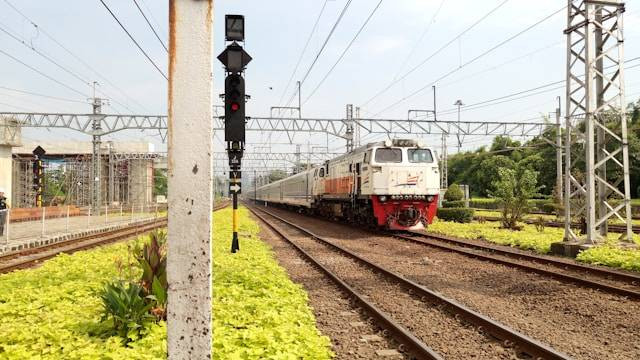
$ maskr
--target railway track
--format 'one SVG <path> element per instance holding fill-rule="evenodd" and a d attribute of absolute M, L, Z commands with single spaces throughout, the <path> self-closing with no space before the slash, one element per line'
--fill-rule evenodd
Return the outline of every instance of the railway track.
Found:
<path fill-rule="evenodd" d="M 616 233 L 626 233 L 626 226 L 618 224 L 609 224 L 607 229 L 611 232 Z M 564 228 L 565 225 L 564 222 L 552 221 L 548 221 L 544 220 L 544 226 L 559 228 Z M 482 220 L 494 222 L 498 222 L 502 220 L 498 217 L 490 216 L 474 216 L 474 220 Z M 538 224 L 538 221 L 534 219 L 523 219 L 523 222 L 530 225 Z M 640 226 L 636 225 L 632 225 L 632 233 L 640 234 Z M 580 229 L 580 223 L 574 223 L 570 226 L 575 229 Z"/>
<path fill-rule="evenodd" d="M 413 353 L 417 358 L 434 359 L 443 358 L 438 352 L 426 344 L 422 339 L 435 340 L 440 348 L 460 347 L 462 342 L 475 344 L 479 346 L 499 339 L 507 349 L 507 354 L 488 354 L 492 357 L 507 358 L 523 353 L 537 359 L 567 359 L 568 356 L 544 344 L 518 332 L 430 289 L 404 277 L 395 272 L 370 261 L 355 253 L 309 230 L 270 212 L 250 206 L 251 211 L 266 224 L 294 247 L 355 299 L 364 308 L 407 350 Z M 415 322 L 426 317 L 433 321 L 429 330 L 437 333 L 443 329 L 434 329 L 435 323 L 448 328 L 442 332 L 450 334 L 452 330 L 461 335 L 448 340 L 454 343 L 443 345 L 446 341 L 436 335 L 424 334 L 424 323 Z M 394 307 L 388 303 L 388 299 L 408 299 L 407 307 Z M 493 349 L 501 347 L 500 342 L 488 347 Z M 292 231 L 303 235 L 291 235 Z M 274 221 L 282 225 L 276 226 Z M 380 288 L 383 294 L 381 299 Z"/>
<path fill-rule="evenodd" d="M 448 236 L 430 233 L 412 232 L 408 235 L 396 233 L 386 233 L 387 235 L 422 245 L 453 252 L 467 256 L 520 269 L 586 287 L 616 294 L 635 299 L 640 299 L 640 275 L 606 268 L 580 264 L 570 260 L 556 257 L 539 255 L 475 241 L 470 241 Z"/>
<path fill-rule="evenodd" d="M 0 256 L 0 274 L 31 267 L 36 265 L 59 254 L 64 253 L 68 254 L 112 243 L 135 236 L 160 228 L 167 227 L 167 218 L 165 217 L 134 224 L 130 226 L 105 232 L 93 234 L 80 238 L 68 240 L 37 247 L 9 253 Z M 213 212 L 222 209 L 229 205 L 228 201 L 214 207 Z"/>

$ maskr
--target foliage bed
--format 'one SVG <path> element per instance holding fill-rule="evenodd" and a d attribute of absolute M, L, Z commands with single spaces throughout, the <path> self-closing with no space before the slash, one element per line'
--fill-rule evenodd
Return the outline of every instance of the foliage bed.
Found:
<path fill-rule="evenodd" d="M 437 217 L 443 220 L 447 221 L 451 221 L 459 223 L 470 223 L 473 219 L 474 214 L 474 210 L 469 208 L 451 207 L 453 208 L 444 207 L 446 208 L 437 208 Z"/>
<path fill-rule="evenodd" d="M 216 239 L 214 243 L 214 267 L 215 275 L 214 298 L 214 358 L 223 359 L 331 359 L 330 340 L 319 333 L 315 326 L 315 318 L 307 304 L 307 295 L 303 289 L 289 279 L 284 269 L 277 264 L 269 248 L 257 238 L 258 225 L 248 218 L 246 209 L 240 208 L 240 252 L 233 255 L 229 254 L 231 237 L 230 208 L 215 213 Z"/>
<path fill-rule="evenodd" d="M 524 216 L 524 219 L 531 220 L 536 220 L 540 218 L 544 219 L 546 221 L 564 221 L 564 216 L 558 217 L 554 215 L 544 214 L 528 214 Z M 481 209 L 475 209 L 475 215 L 485 217 L 500 217 L 501 213 L 498 211 L 487 210 Z M 623 224 L 625 223 L 616 218 L 608 220 L 610 224 Z M 633 225 L 640 225 L 640 219 L 633 219 L 632 222 Z"/>
<path fill-rule="evenodd" d="M 140 274 L 122 274 L 115 263 L 132 263 L 126 244 L 119 244 L 94 250 L 59 256 L 46 262 L 39 268 L 0 275 L 0 359 L 157 359 L 166 357 L 166 322 L 153 323 L 144 328 L 140 338 L 125 345 L 120 337 L 111 335 L 111 321 L 101 321 L 101 301 L 98 294 L 107 282 L 122 278 L 133 279 Z M 241 252 L 232 256 L 229 252 L 231 232 L 229 221 L 230 210 L 215 212 L 214 274 L 214 359 L 293 359 L 301 358 L 330 359 L 329 339 L 321 335 L 315 327 L 315 319 L 307 304 L 307 297 L 302 288 L 289 280 L 285 271 L 277 265 L 268 247 L 257 239 L 257 225 L 248 218 L 246 209 L 240 210 Z"/>
<path fill-rule="evenodd" d="M 477 239 L 484 240 L 498 244 L 528 249 L 542 254 L 550 252 L 550 243 L 562 241 L 564 234 L 564 229 L 546 227 L 542 232 L 538 231 L 534 225 L 523 225 L 522 231 L 514 231 L 500 228 L 500 224 L 495 222 L 463 224 L 436 219 L 429 227 L 428 231 L 453 236 L 469 239 Z M 629 270 L 640 271 L 640 250 L 626 249 L 619 249 L 612 246 L 617 240 L 620 234 L 609 233 L 608 245 L 599 246 L 584 251 L 578 256 L 578 260 L 588 263 L 617 267 Z M 640 236 L 634 234 L 634 241 L 640 246 Z"/>
<path fill-rule="evenodd" d="M 125 262 L 128 253 L 126 244 L 119 244 L 90 251 L 79 252 L 72 255 L 60 255 L 35 269 L 14 272 L 0 276 L 0 359 L 154 359 L 166 357 L 166 330 L 164 322 L 151 325 L 143 330 L 143 338 L 124 346 L 119 336 L 109 336 L 111 322 L 100 322 L 102 304 L 98 294 L 106 282 L 121 276 L 114 262 Z"/>

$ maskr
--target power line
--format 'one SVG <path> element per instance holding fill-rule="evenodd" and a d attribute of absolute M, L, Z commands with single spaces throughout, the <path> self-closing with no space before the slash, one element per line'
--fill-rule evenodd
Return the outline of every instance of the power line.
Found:
<path fill-rule="evenodd" d="M 138 3 L 137 0 L 133 0 L 134 3 L 137 8 L 156 37 L 161 44 L 167 53 L 168 51 L 167 47 L 163 41 L 159 36 L 152 24 L 150 22 Z"/>
<path fill-rule="evenodd" d="M 4 51 L 0 49 L 0 53 L 8 57 L 30 69 L 35 72 L 60 85 L 84 97 L 85 96 L 87 96 L 85 94 L 66 84 L 56 79 L 37 69 L 27 64 L 21 60 Z"/>
<path fill-rule="evenodd" d="M 123 90 L 112 82 L 105 76 L 100 73 L 92 67 L 85 61 L 62 44 L 37 23 L 23 13 L 8 0 L 3 1 L 23 18 L 27 21 L 40 33 L 41 33 L 47 37 L 63 50 L 104 81 L 111 86 L 127 99 L 140 107 L 145 110 L 145 106 L 142 105 L 130 96 Z M 105 97 L 112 98 L 113 102 L 122 106 L 132 112 L 134 112 L 127 106 L 114 99 L 106 94 L 101 92 Z"/>
<path fill-rule="evenodd" d="M 145 51 L 139 44 L 117 17 L 103 0 L 99 0 L 114 19 L 128 36 L 131 40 L 134 43 L 147 59 L 168 82 L 168 77 L 157 65 Z"/>
<path fill-rule="evenodd" d="M 371 12 L 367 18 L 358 31 L 341 54 L 337 60 L 310 94 L 304 102 L 305 103 L 312 97 L 328 77 L 343 58 L 347 52 L 351 47 L 361 33 L 380 6 L 383 1 L 384 0 L 380 0 L 375 7 Z"/>
<path fill-rule="evenodd" d="M 407 56 L 394 77 L 394 80 L 396 80 L 411 58 L 417 49 L 419 45 L 430 30 L 436 18 L 440 12 L 443 6 L 445 0 L 441 0 L 439 5 L 425 29 L 420 36 Z"/>
<path fill-rule="evenodd" d="M 475 22 L 466 28 L 460 33 L 445 44 L 437 50 L 408 71 L 402 76 L 394 80 L 390 83 L 384 88 L 360 106 L 363 107 L 369 104 L 369 103 L 388 90 L 394 85 L 408 77 L 411 74 L 421 67 L 430 60 L 463 36 L 507 3 L 510 0 L 504 0 L 494 8 L 485 14 Z"/>
<path fill-rule="evenodd" d="M 86 103 L 88 102 L 79 100 L 59 97 L 42 94 L 32 92 L 24 90 L 17 89 L 3 86 L 0 86 L 0 89 L 31 95 L 60 101 L 77 103 L 88 104 Z"/>
<path fill-rule="evenodd" d="M 565 6 L 560 9 L 553 12 L 542 19 L 513 35 L 487 50 L 478 55 L 472 59 L 462 64 L 458 67 L 446 73 L 437 79 L 395 102 L 376 113 L 376 116 L 396 106 L 397 105 L 430 87 L 440 81 L 457 72 L 506 44 L 525 33 L 531 30 L 540 24 L 546 21 L 562 11 L 567 7 Z"/>
<path fill-rule="evenodd" d="M 79 80 L 86 85 L 90 85 L 89 81 L 81 77 L 81 76 L 65 67 L 60 64 L 55 60 L 37 49 L 32 45 L 28 44 L 25 40 L 17 35 L 13 34 L 8 30 L 1 26 L 5 24 L 0 24 L 0 31 L 4 33 L 10 37 L 38 54 L 48 61 L 64 71 Z"/>
<path fill-rule="evenodd" d="M 328 0 L 325 0 L 321 9 L 318 15 L 304 46 L 286 86 L 284 89 L 278 102 L 278 104 L 281 104 L 284 97 L 298 69 L 302 59 L 314 34 L 316 30 L 322 15 L 326 7 Z"/>
<path fill-rule="evenodd" d="M 307 70 L 301 81 L 301 85 L 304 83 L 321 55 L 332 36 L 345 14 L 352 1 L 353 0 L 347 0 L 347 1 L 338 18 L 332 27 L 330 31 L 317 54 L 316 55 L 313 61 Z M 295 92 L 291 99 L 287 103 L 287 107 L 295 96 Z"/>

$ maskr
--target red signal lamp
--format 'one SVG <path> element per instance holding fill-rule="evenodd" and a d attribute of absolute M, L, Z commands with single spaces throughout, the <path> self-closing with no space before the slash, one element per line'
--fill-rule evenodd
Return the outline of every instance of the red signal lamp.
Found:
<path fill-rule="evenodd" d="M 239 109 L 240 105 L 238 103 L 234 102 L 232 102 L 231 105 L 231 110 L 233 111 L 237 111 Z"/>

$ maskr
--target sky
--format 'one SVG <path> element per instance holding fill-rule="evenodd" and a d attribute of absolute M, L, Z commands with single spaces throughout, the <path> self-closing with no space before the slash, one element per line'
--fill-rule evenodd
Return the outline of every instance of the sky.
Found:
<path fill-rule="evenodd" d="M 267 116 L 272 106 L 297 106 L 294 84 L 308 72 L 302 86 L 302 116 L 343 118 L 346 104 L 361 107 L 361 117 L 406 118 L 408 109 L 432 109 L 431 85 L 436 79 L 439 119 L 456 120 L 455 103 L 459 98 L 464 104 L 472 104 L 563 80 L 565 76 L 566 41 L 563 31 L 566 26 L 566 11 L 559 11 L 567 1 L 482 0 L 383 0 L 366 25 L 333 71 L 329 71 L 380 0 L 352 0 L 313 67 L 309 69 L 348 0 L 217 0 L 214 6 L 214 57 L 224 50 L 224 14 L 241 14 L 245 16 L 245 49 L 253 58 L 245 73 L 247 93 L 252 96 L 246 108 L 248 116 Z M 109 99 L 103 113 L 167 114 L 167 81 L 130 40 L 99 0 L 0 0 L 0 111 L 86 113 L 91 109 L 87 99 L 93 96 L 93 81 L 98 96 Z M 168 0 L 136 0 L 161 40 L 157 39 L 132 0 L 103 0 L 162 71 L 167 74 L 167 56 Z M 557 96 L 564 96 L 564 87 L 560 86 L 542 88 L 537 95 L 461 112 L 462 120 L 520 121 L 536 119 L 556 110 Z M 321 134 L 296 134 L 292 145 L 285 134 L 264 134 L 250 133 L 248 151 L 293 152 L 297 142 L 304 151 L 329 147 L 330 151 L 344 151 L 344 141 Z M 640 67 L 631 67 L 640 64 L 640 45 L 640 0 L 627 1 L 625 17 L 625 57 L 629 61 L 625 75 L 629 102 L 640 97 Z M 24 140 L 90 140 L 88 136 L 67 130 L 23 129 Z M 151 132 L 127 131 L 104 140 L 151 141 L 159 152 L 166 149 L 160 138 Z M 223 66 L 214 59 L 214 101 L 219 104 L 224 82 Z M 473 149 L 491 142 L 491 137 L 466 137 L 463 149 Z M 535 27 L 476 60 L 478 56 L 531 25 L 555 13 Z M 458 39 L 454 40 L 461 32 L 496 7 L 499 7 Z M 437 148 L 440 144 L 439 136 L 429 136 L 424 139 Z M 458 150 L 452 135 L 448 141 L 450 154 Z M 216 152 L 224 149 L 219 134 L 215 137 Z M 363 136 L 363 141 L 379 139 L 385 136 Z"/>

